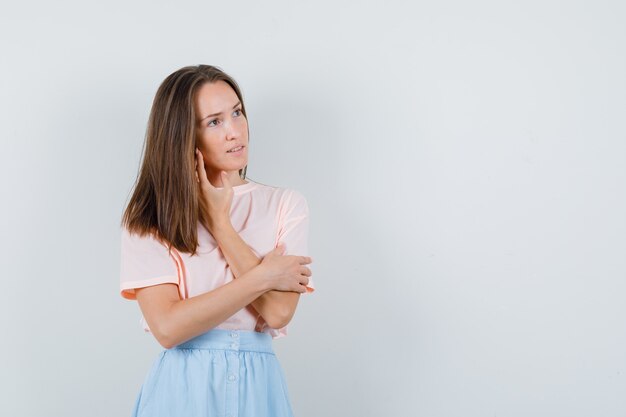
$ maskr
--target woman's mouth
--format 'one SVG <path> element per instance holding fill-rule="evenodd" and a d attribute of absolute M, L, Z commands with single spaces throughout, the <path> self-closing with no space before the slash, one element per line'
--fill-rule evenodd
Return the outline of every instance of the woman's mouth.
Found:
<path fill-rule="evenodd" d="M 227 151 L 227 153 L 231 153 L 237 155 L 241 154 L 243 152 L 244 146 L 242 145 L 238 147 L 231 150 Z"/>

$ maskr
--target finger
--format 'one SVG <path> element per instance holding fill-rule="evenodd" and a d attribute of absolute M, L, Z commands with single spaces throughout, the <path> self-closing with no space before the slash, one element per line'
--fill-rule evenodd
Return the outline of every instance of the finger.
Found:
<path fill-rule="evenodd" d="M 198 169 L 199 173 L 198 174 L 200 178 L 200 181 L 201 185 L 206 186 L 213 187 L 209 180 L 208 180 L 204 164 L 202 152 L 196 148 L 197 162 Z"/>
<path fill-rule="evenodd" d="M 312 258 L 308 256 L 300 256 L 300 263 L 303 264 L 307 264 L 312 263 Z"/>
<path fill-rule="evenodd" d="M 232 187 L 232 183 L 231 185 L 229 178 L 228 180 L 228 175 L 226 171 L 221 171 L 222 182 L 224 189 L 231 189 Z"/>
<path fill-rule="evenodd" d="M 302 266 L 300 269 L 300 274 L 307 276 L 311 276 L 312 275 L 311 271 L 308 267 Z"/>

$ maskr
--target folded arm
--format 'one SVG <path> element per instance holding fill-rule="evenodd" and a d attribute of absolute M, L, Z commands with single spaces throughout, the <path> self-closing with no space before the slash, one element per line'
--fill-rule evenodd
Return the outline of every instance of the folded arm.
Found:
<path fill-rule="evenodd" d="M 235 278 L 238 278 L 261 263 L 261 260 L 252 250 L 233 228 L 231 223 L 228 221 L 212 228 L 212 233 L 218 244 Z M 254 308 L 263 318 L 271 328 L 277 329 L 286 326 L 291 320 L 295 312 L 301 293 L 295 292 L 271 290 L 265 292 L 251 303 Z"/>

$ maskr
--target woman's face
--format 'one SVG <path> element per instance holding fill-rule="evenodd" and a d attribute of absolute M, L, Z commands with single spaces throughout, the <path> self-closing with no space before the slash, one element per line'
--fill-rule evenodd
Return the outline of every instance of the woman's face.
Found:
<path fill-rule="evenodd" d="M 234 90 L 225 82 L 220 80 L 212 83 L 206 83 L 198 90 L 194 104 L 196 116 L 196 145 L 202 153 L 208 178 L 213 184 L 220 184 L 219 176 L 221 170 L 227 171 L 232 182 L 235 175 L 239 178 L 238 171 L 247 165 L 248 157 L 248 128 L 247 121 L 242 112 L 242 105 Z M 229 152 L 232 148 L 243 146 L 241 150 L 234 152 Z"/>

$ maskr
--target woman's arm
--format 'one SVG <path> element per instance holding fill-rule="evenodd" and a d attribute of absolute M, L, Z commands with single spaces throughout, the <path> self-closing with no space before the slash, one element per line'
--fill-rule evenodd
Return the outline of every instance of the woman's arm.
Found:
<path fill-rule="evenodd" d="M 220 171 L 223 188 L 217 189 L 207 178 L 203 155 L 196 147 L 196 170 L 201 191 L 200 208 L 201 217 L 205 226 L 217 241 L 233 273 L 234 278 L 242 276 L 261 262 L 233 228 L 230 219 L 230 211 L 233 195 L 233 191 L 226 171 Z M 256 299 L 251 304 L 264 319 L 270 327 L 276 329 L 284 327 L 291 319 L 295 311 L 299 298 L 299 292 L 277 291 L 272 289 Z"/>
<path fill-rule="evenodd" d="M 135 289 L 135 294 L 141 310 L 151 331 L 157 340 L 164 348 L 169 349 L 215 327 L 249 304 L 271 288 L 271 284 L 259 266 L 251 269 L 237 279 L 208 292 L 196 296 L 181 300 L 178 291 L 176 284 L 167 283 Z"/>
<path fill-rule="evenodd" d="M 212 233 L 219 245 L 235 278 L 242 277 L 249 271 L 256 267 L 261 261 L 234 229 L 229 220 L 221 222 L 213 227 Z M 251 303 L 254 308 L 263 318 L 267 323 L 269 327 L 276 329 L 286 326 L 291 320 L 295 312 L 301 293 L 296 292 L 270 290 L 261 295 Z"/>

